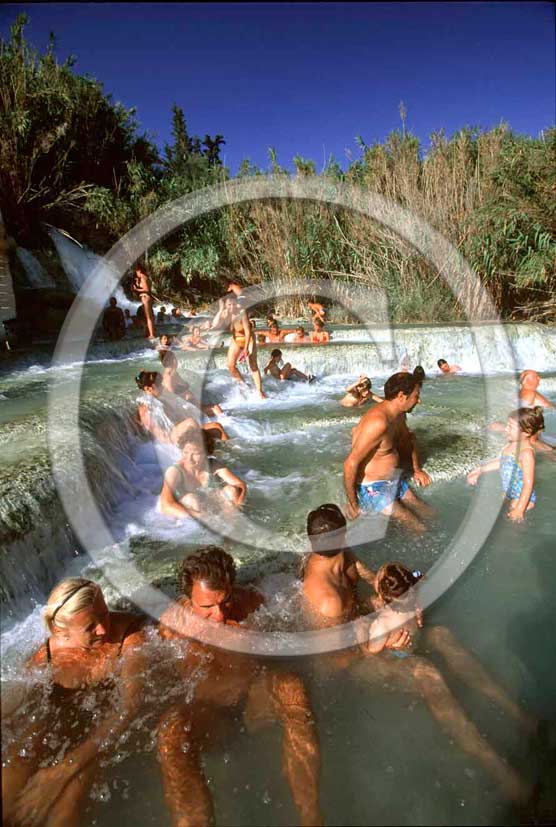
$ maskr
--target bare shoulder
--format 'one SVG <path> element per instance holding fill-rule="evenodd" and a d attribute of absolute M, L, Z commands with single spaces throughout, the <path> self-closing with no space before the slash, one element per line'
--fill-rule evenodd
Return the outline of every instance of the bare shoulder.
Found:
<path fill-rule="evenodd" d="M 110 614 L 112 629 L 112 637 L 119 641 L 125 636 L 122 648 L 124 649 L 140 642 L 144 637 L 144 631 L 146 623 L 146 618 L 130 612 L 111 612 Z"/>
<path fill-rule="evenodd" d="M 190 614 L 187 601 L 184 599 L 174 603 L 167 609 L 163 613 L 160 618 L 159 627 L 159 634 L 166 639 L 183 636 L 187 635 L 188 619 Z"/>
<path fill-rule="evenodd" d="M 28 659 L 26 662 L 26 668 L 31 669 L 44 666 L 47 662 L 47 653 L 46 642 L 32 655 Z"/>

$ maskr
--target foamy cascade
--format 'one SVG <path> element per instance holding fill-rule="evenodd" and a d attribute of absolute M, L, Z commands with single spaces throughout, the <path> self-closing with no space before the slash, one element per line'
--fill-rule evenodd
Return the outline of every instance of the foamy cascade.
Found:
<path fill-rule="evenodd" d="M 25 271 L 29 286 L 35 288 L 47 288 L 56 287 L 55 281 L 52 278 L 45 270 L 40 263 L 31 252 L 21 247 L 17 247 L 16 254 Z"/>

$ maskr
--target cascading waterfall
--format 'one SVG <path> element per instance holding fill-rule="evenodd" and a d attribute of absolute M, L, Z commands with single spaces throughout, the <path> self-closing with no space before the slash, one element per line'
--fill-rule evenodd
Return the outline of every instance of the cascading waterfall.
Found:
<path fill-rule="evenodd" d="M 117 277 L 116 271 L 103 257 L 98 255 L 87 247 L 76 242 L 56 228 L 50 227 L 48 231 L 55 246 L 63 268 L 70 283 L 76 294 L 95 271 L 104 273 L 107 275 Z M 133 302 L 128 299 L 120 285 L 113 293 L 122 309 L 129 308 L 133 313 L 137 309 L 138 301 Z M 109 297 L 104 291 L 100 283 L 93 299 L 100 309 L 105 306 Z M 167 312 L 172 310 L 174 305 L 170 302 L 164 302 Z M 153 309 L 156 315 L 161 305 L 154 305 Z"/>
<path fill-rule="evenodd" d="M 52 277 L 47 273 L 40 263 L 31 252 L 21 247 L 17 247 L 16 254 L 25 271 L 29 286 L 35 288 L 49 288 L 56 287 L 56 284 Z"/>
<path fill-rule="evenodd" d="M 393 349 L 381 328 L 372 331 L 362 328 L 333 330 L 334 342 L 325 346 L 280 344 L 284 361 L 289 361 L 301 370 L 323 376 L 332 373 L 358 374 L 364 372 L 370 376 L 387 376 L 399 369 L 400 361 L 407 359 L 410 369 L 419 363 L 430 375 L 438 373 L 437 360 L 441 358 L 461 366 L 464 372 L 475 374 L 496 374 L 514 364 L 517 371 L 532 367 L 539 372 L 556 370 L 556 331 L 538 326 L 517 324 L 483 324 L 474 332 L 468 328 L 451 326 L 392 328 Z M 212 351 L 216 368 L 224 368 L 226 356 L 223 349 Z M 207 355 L 188 354 L 187 361 L 200 366 L 206 363 Z M 259 365 L 263 367 L 269 357 L 269 348 L 261 348 L 259 352 Z"/>
<path fill-rule="evenodd" d="M 77 293 L 93 273 L 97 269 L 106 271 L 111 275 L 117 276 L 115 272 L 102 256 L 96 254 L 86 246 L 82 246 L 71 239 L 54 227 L 50 227 L 48 231 L 54 244 L 64 271 L 73 289 Z M 118 287 L 113 293 L 122 309 L 128 307 L 133 310 L 134 306 L 127 298 L 122 288 Z M 108 298 L 103 291 L 94 296 L 94 302 L 98 304 L 99 308 L 105 306 Z"/>
<path fill-rule="evenodd" d="M 0 478 L 0 599 L 9 611 L 31 596 L 38 596 L 53 585 L 61 571 L 73 557 L 80 553 L 80 546 L 69 525 L 56 491 L 46 447 L 42 451 L 30 449 L 28 453 L 34 457 L 30 466 L 18 462 L 16 479 L 8 466 Z M 81 445 L 89 484 L 101 512 L 106 516 L 116 501 L 125 493 L 129 493 L 130 485 L 122 471 L 122 459 L 128 456 L 137 437 L 137 431 L 129 410 L 124 404 L 100 411 L 87 407 L 81 413 Z M 71 480 L 77 479 L 76 458 L 66 451 L 63 458 L 65 472 Z M 84 494 L 75 482 L 75 501 L 78 505 Z"/>

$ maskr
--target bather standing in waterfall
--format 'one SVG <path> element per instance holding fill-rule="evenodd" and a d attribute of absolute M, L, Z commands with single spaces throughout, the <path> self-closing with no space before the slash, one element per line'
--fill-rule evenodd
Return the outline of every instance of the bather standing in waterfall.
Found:
<path fill-rule="evenodd" d="M 231 315 L 231 327 L 232 339 L 229 346 L 227 358 L 227 367 L 234 380 L 243 383 L 244 379 L 237 367 L 237 362 L 247 361 L 259 398 L 266 399 L 262 386 L 262 382 L 257 360 L 257 345 L 252 326 L 246 311 L 240 307 L 234 293 L 230 293 L 224 300 L 224 306 Z"/>
<path fill-rule="evenodd" d="M 187 681 L 199 665 L 204 671 L 203 679 L 197 683 L 193 700 L 180 702 L 162 716 L 159 727 L 158 744 L 166 801 L 172 815 L 172 827 L 207 827 L 214 824 L 214 811 L 211 791 L 202 770 L 202 753 L 218 742 L 219 727 L 234 713 L 232 721 L 245 725 L 250 733 L 272 723 L 280 723 L 283 730 L 283 767 L 302 826 L 317 827 L 323 823 L 319 805 L 320 752 L 316 725 L 306 689 L 300 677 L 264 663 L 258 658 L 198 643 L 190 638 L 203 638 L 203 629 L 208 628 L 213 632 L 223 625 L 239 626 L 264 603 L 264 598 L 256 590 L 237 586 L 235 564 L 231 556 L 218 547 L 208 545 L 183 561 L 178 571 L 180 599 L 160 617 L 161 636 L 176 641 L 187 639 L 183 656 L 175 662 Z"/>
<path fill-rule="evenodd" d="M 156 338 L 153 306 L 153 296 L 151 292 L 149 279 L 142 266 L 136 265 L 132 282 L 132 291 L 137 295 L 143 306 L 147 328 L 147 337 L 153 340 Z"/>
<path fill-rule="evenodd" d="M 49 637 L 28 662 L 28 668 L 43 674 L 22 705 L 3 722 L 4 727 L 14 731 L 14 739 L 3 753 L 2 794 L 5 824 L 29 827 L 72 827 L 82 822 L 84 798 L 99 775 L 100 763 L 112 754 L 120 737 L 130 726 L 138 712 L 143 692 L 142 681 L 146 666 L 142 653 L 144 619 L 126 612 L 113 612 L 108 609 L 100 587 L 92 581 L 82 578 L 68 578 L 57 585 L 49 596 L 44 615 Z"/>
<path fill-rule="evenodd" d="M 366 413 L 353 430 L 352 448 L 344 464 L 344 484 L 348 500 L 347 515 L 353 520 L 362 511 L 371 511 L 392 517 L 418 533 L 425 531 L 424 518 L 432 515 L 432 509 L 415 495 L 401 474 L 398 445 L 402 442 L 411 443 L 411 435 L 406 435 L 405 414 L 413 410 L 420 400 L 420 384 L 411 373 L 396 373 L 387 380 L 384 387 L 385 400 Z"/>

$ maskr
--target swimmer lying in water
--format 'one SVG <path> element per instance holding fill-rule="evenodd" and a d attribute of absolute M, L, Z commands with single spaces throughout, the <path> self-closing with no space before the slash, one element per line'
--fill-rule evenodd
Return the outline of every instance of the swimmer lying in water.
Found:
<path fill-rule="evenodd" d="M 499 470 L 503 489 L 506 497 L 510 502 L 510 508 L 507 515 L 512 521 L 521 522 L 527 510 L 533 509 L 536 501 L 536 493 L 534 489 L 535 469 L 535 454 L 531 440 L 534 435 L 544 428 L 543 408 L 539 406 L 532 408 L 520 408 L 511 413 L 507 421 L 506 430 L 508 441 L 502 450 L 500 457 L 484 464 L 471 471 L 467 477 L 468 484 L 475 485 L 482 474 L 492 470 Z"/>
<path fill-rule="evenodd" d="M 214 505 L 238 507 L 244 502 L 247 489 L 246 483 L 210 454 L 212 450 L 211 440 L 204 437 L 204 445 L 195 434 L 192 438 L 186 434 L 179 445 L 182 451 L 181 459 L 166 471 L 160 496 L 160 509 L 162 513 L 180 519 L 189 516 L 197 517 L 208 508 L 214 510 Z M 211 503 L 207 502 L 209 491 Z"/>
<path fill-rule="evenodd" d="M 272 350 L 270 360 L 264 369 L 264 375 L 270 374 L 272 377 L 281 381 L 289 380 L 294 381 L 305 381 L 310 383 L 315 380 L 315 375 L 307 375 L 292 367 L 290 362 L 283 364 L 282 351 L 279 349 Z"/>

